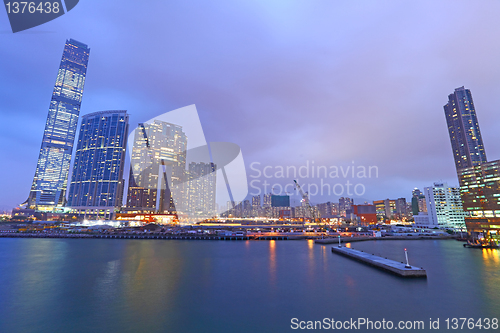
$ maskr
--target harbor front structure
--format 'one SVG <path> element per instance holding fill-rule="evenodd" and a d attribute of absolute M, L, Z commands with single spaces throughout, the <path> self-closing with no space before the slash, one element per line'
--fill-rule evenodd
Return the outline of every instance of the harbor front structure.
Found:
<path fill-rule="evenodd" d="M 213 163 L 206 163 L 202 162 L 198 163 L 192 162 L 189 165 L 188 176 L 189 182 L 185 184 L 187 193 L 187 205 L 183 205 L 183 211 L 189 214 L 190 216 L 200 218 L 212 218 L 217 214 L 216 207 L 216 165 Z"/>
<path fill-rule="evenodd" d="M 476 113 L 470 90 L 463 87 L 455 89 L 454 93 L 448 96 L 448 102 L 444 107 L 445 114 L 451 143 L 454 158 L 457 171 L 464 168 L 475 166 L 487 161 L 483 143 Z"/>
<path fill-rule="evenodd" d="M 28 208 L 44 211 L 55 211 L 65 205 L 65 195 L 67 184 L 67 180 L 79 116 L 90 50 L 86 44 L 70 39 L 65 45 L 52 96 L 35 173 L 29 196 L 26 202 Z"/>
<path fill-rule="evenodd" d="M 460 195 L 460 189 L 457 187 L 449 187 L 447 183 L 434 183 L 433 187 L 425 187 L 424 192 L 426 199 L 428 216 L 429 220 L 428 224 L 431 226 L 436 226 L 442 228 L 447 228 L 459 230 L 465 228 L 465 221 L 466 213 L 464 212 Z"/>
<path fill-rule="evenodd" d="M 444 107 L 457 174 L 459 180 L 462 205 L 467 215 L 465 222 L 469 235 L 474 239 L 478 239 L 485 243 L 493 241 L 497 243 L 500 241 L 499 233 L 500 229 L 500 174 L 499 170 L 500 161 L 487 162 L 486 156 L 474 105 L 470 90 L 461 87 L 456 89 L 454 93 L 448 96 L 449 101 Z"/>
<path fill-rule="evenodd" d="M 127 200 L 127 208 L 136 210 L 163 213 L 170 213 L 180 211 L 186 207 L 175 207 L 174 198 L 178 206 L 187 203 L 187 192 L 185 188 L 186 168 L 186 159 L 187 137 L 180 126 L 162 121 L 156 120 L 152 124 L 140 123 L 134 132 L 133 143 L 131 154 L 131 162 Z"/>
<path fill-rule="evenodd" d="M 484 239 L 488 241 L 494 240 L 498 244 L 500 241 L 500 160 L 490 161 L 479 165 L 459 170 L 458 174 L 460 185 L 460 192 L 464 209 L 469 214 L 465 221 L 468 232 L 476 239 Z"/>
<path fill-rule="evenodd" d="M 78 139 L 68 198 L 68 205 L 73 213 L 88 219 L 109 219 L 114 217 L 114 211 L 122 206 L 124 180 L 123 173 L 125 162 L 129 115 L 124 111 L 100 111 L 83 116 Z"/>

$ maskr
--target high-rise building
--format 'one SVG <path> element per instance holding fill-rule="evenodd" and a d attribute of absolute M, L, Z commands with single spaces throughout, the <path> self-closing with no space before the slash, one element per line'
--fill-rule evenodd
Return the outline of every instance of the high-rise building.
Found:
<path fill-rule="evenodd" d="M 457 170 L 478 165 L 487 161 L 484 147 L 479 127 L 475 109 L 470 90 L 463 87 L 455 89 L 454 93 L 449 95 L 448 102 L 444 107 L 455 163 Z"/>
<path fill-rule="evenodd" d="M 57 207 L 62 207 L 65 203 L 65 196 L 68 175 L 81 104 L 90 50 L 86 44 L 70 39 L 65 45 L 56 80 L 49 109 L 36 169 L 30 193 L 27 202 L 28 207 L 43 211 L 53 211 Z"/>
<path fill-rule="evenodd" d="M 407 215 L 407 206 L 406 199 L 404 198 L 398 198 L 396 201 L 396 216 L 398 219 L 402 219 L 406 217 Z"/>
<path fill-rule="evenodd" d="M 424 192 L 427 204 L 427 211 L 430 225 L 447 228 L 460 229 L 465 227 L 465 220 L 466 214 L 463 210 L 462 203 L 460 196 L 460 189 L 457 187 L 450 187 L 445 183 L 434 183 L 434 187 L 428 187 L 424 188 Z"/>
<path fill-rule="evenodd" d="M 500 243 L 500 180 L 500 161 L 487 162 L 485 151 L 470 90 L 462 88 L 455 89 L 455 94 L 449 95 L 449 102 L 444 106 L 460 187 L 460 192 L 463 208 L 466 212 L 465 222 L 469 235 L 475 240 L 480 240 L 484 243 L 493 242 Z"/>
<path fill-rule="evenodd" d="M 72 208 L 72 212 L 87 218 L 113 218 L 114 209 L 122 206 L 124 180 L 123 179 L 123 172 L 125 160 L 128 129 L 128 114 L 124 111 L 102 111 L 83 115 L 76 147 L 75 160 L 73 166 L 67 205 Z"/>
<path fill-rule="evenodd" d="M 187 188 L 188 205 L 183 207 L 185 211 L 190 213 L 190 215 L 203 218 L 209 218 L 216 215 L 216 168 L 215 164 L 202 162 L 198 163 L 193 162 L 189 164 L 188 178 L 190 182 L 186 184 Z"/>
<path fill-rule="evenodd" d="M 334 215 L 338 216 L 339 214 L 339 203 L 332 203 L 332 215 Z"/>
<path fill-rule="evenodd" d="M 412 211 L 413 215 L 418 215 L 419 212 L 423 210 L 421 208 L 422 206 L 420 203 L 420 199 L 424 199 L 425 202 L 425 197 L 423 193 L 417 188 L 414 188 L 412 192 L 412 202 L 411 200 Z"/>
<path fill-rule="evenodd" d="M 251 200 L 252 206 L 252 217 L 259 217 L 261 214 L 261 199 L 260 195 L 254 195 L 256 196 L 252 196 L 252 202 Z"/>
<path fill-rule="evenodd" d="M 272 194 L 270 193 L 266 194 L 264 194 L 263 199 L 263 207 L 266 208 L 270 208 L 272 204 L 272 202 L 271 197 L 272 199 Z"/>
<path fill-rule="evenodd" d="M 376 200 L 372 202 L 374 203 L 373 204 L 376 208 L 376 214 L 379 220 L 384 220 L 386 216 L 386 211 L 385 200 Z"/>
<path fill-rule="evenodd" d="M 325 203 L 321 203 L 317 205 L 318 210 L 321 217 L 331 217 L 333 214 L 333 205 L 331 202 L 327 202 Z"/>
<path fill-rule="evenodd" d="M 289 207 L 290 205 L 290 197 L 287 195 L 273 195 L 275 194 L 271 195 L 271 207 Z"/>
<path fill-rule="evenodd" d="M 261 199 L 260 195 L 254 195 L 256 196 L 252 196 L 252 206 L 261 208 Z"/>
<path fill-rule="evenodd" d="M 346 217 L 348 213 L 351 213 L 352 211 L 353 200 L 352 198 L 344 197 L 346 198 L 343 197 L 339 198 L 339 207 L 340 213 L 338 214 L 342 217 Z"/>
<path fill-rule="evenodd" d="M 500 244 L 500 160 L 490 161 L 476 166 L 462 169 L 458 171 L 460 187 L 460 192 L 464 209 L 468 214 L 465 220 L 467 229 L 475 239 L 480 239 L 493 240 Z"/>
<path fill-rule="evenodd" d="M 145 211 L 154 211 L 162 213 L 171 213 L 185 210 L 187 207 L 175 207 L 175 201 L 179 205 L 184 205 L 187 201 L 187 192 L 184 185 L 186 176 L 186 159 L 187 137 L 180 126 L 162 121 L 156 120 L 152 124 L 144 123 L 139 124 L 134 133 L 133 145 L 131 153 L 131 163 L 127 201 L 127 207 Z"/>

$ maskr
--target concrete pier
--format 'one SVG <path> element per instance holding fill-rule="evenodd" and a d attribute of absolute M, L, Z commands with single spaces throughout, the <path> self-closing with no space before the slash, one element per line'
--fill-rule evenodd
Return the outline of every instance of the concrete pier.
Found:
<path fill-rule="evenodd" d="M 426 277 L 426 271 L 422 268 L 412 266 L 408 269 L 404 263 L 403 263 L 384 258 L 360 251 L 349 248 L 343 247 L 332 247 L 332 252 L 342 255 L 378 268 L 403 277 Z"/>

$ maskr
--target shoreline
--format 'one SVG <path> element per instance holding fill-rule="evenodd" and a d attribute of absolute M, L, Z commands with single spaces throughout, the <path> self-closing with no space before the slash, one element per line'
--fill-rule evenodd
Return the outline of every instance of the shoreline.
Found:
<path fill-rule="evenodd" d="M 147 239 L 170 240 L 314 240 L 315 243 L 323 245 L 330 244 L 338 244 L 339 240 L 338 237 L 320 238 L 323 236 L 299 235 L 248 235 L 239 236 L 231 235 L 204 235 L 182 234 L 161 234 L 157 233 L 145 234 L 133 234 L 129 233 L 119 234 L 95 234 L 77 233 L 73 234 L 59 233 L 0 233 L 0 238 L 60 238 L 83 239 Z M 347 243 L 364 241 L 383 240 L 444 240 L 455 239 L 457 237 L 451 236 L 396 236 L 374 237 L 370 236 L 356 237 L 340 237 L 341 243 Z"/>
<path fill-rule="evenodd" d="M 346 243 L 366 241 L 377 240 L 446 240 L 455 239 L 457 238 L 451 235 L 449 236 L 395 236 L 373 237 L 341 237 L 341 243 Z M 338 244 L 338 236 L 337 238 L 319 239 L 315 240 L 315 244 Z"/>

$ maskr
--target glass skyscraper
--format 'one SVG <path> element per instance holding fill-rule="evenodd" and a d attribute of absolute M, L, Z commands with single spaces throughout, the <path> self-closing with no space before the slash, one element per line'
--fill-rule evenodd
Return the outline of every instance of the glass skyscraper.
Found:
<path fill-rule="evenodd" d="M 451 143 L 457 171 L 464 168 L 475 166 L 487 161 L 483 143 L 479 127 L 475 109 L 470 90 L 463 87 L 455 89 L 454 93 L 449 95 L 449 101 L 444 107 L 449 133 Z"/>
<path fill-rule="evenodd" d="M 30 193 L 27 202 L 29 208 L 45 211 L 52 211 L 56 207 L 62 207 L 65 203 L 65 194 L 67 183 L 67 178 L 78 121 L 90 50 L 86 44 L 70 39 L 65 45 L 52 96 L 36 169 Z"/>
<path fill-rule="evenodd" d="M 180 126 L 162 121 L 156 120 L 152 123 L 140 123 L 134 133 L 133 146 L 131 152 L 131 163 L 127 201 L 127 207 L 144 211 L 153 211 L 163 213 L 170 213 L 185 209 L 186 199 L 185 179 L 186 175 L 186 159 L 187 137 Z"/>
<path fill-rule="evenodd" d="M 83 116 L 76 148 L 75 160 L 73 166 L 68 199 L 68 206 L 72 208 L 73 212 L 86 217 L 111 218 L 115 207 L 121 207 L 123 195 L 123 172 L 125 160 L 128 129 L 128 114 L 124 111 L 103 111 L 89 114 Z"/>
<path fill-rule="evenodd" d="M 500 161 L 487 162 L 486 156 L 475 110 L 470 90 L 461 87 L 456 89 L 454 93 L 449 96 L 449 101 L 444 107 L 460 188 L 460 193 L 463 209 L 466 213 L 465 223 L 470 237 L 486 245 L 491 242 L 500 243 Z"/>

